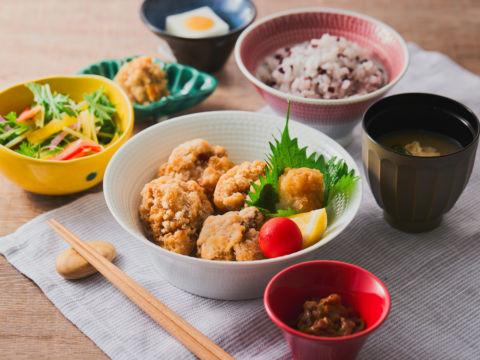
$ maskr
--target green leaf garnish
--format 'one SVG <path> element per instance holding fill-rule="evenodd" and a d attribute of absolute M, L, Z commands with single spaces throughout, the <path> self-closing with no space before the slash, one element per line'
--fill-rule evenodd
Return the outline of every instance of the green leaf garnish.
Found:
<path fill-rule="evenodd" d="M 84 94 L 84 100 L 88 103 L 89 107 L 89 111 L 93 113 L 100 121 L 103 126 L 104 121 L 113 122 L 112 118 L 116 111 L 115 106 L 112 104 L 104 93 L 104 89 L 102 85 L 99 90 L 96 91 L 89 94 Z"/>
<path fill-rule="evenodd" d="M 266 213 L 267 217 L 288 217 L 296 214 L 298 213 L 289 207 L 288 209 L 278 209 L 276 212 L 272 213 Z"/>
<path fill-rule="evenodd" d="M 17 117 L 16 115 L 16 112 L 15 112 L 11 111 L 13 112 L 8 113 L 4 118 L 8 120 L 8 121 L 14 123 L 15 125 Z"/>
<path fill-rule="evenodd" d="M 20 144 L 19 148 L 15 151 L 26 156 L 34 158 L 40 158 L 40 150 L 41 148 L 40 143 L 34 144 L 30 144 L 30 143 L 26 141 L 21 143 Z"/>
<path fill-rule="evenodd" d="M 352 191 L 353 193 L 355 183 L 358 178 L 353 175 L 348 174 L 341 177 L 331 188 L 329 192 L 327 200 L 327 204 L 331 204 L 334 199 L 341 196 L 345 197 L 351 195 Z"/>
<path fill-rule="evenodd" d="M 35 83 L 29 83 L 25 85 L 32 91 L 34 97 L 34 101 L 35 105 L 41 105 L 45 110 L 45 123 L 47 123 L 53 119 L 60 119 L 61 113 L 66 113 L 72 116 L 78 116 L 72 108 L 74 107 L 75 103 L 66 95 L 56 93 L 52 93 L 49 84 L 42 85 Z"/>
<path fill-rule="evenodd" d="M 271 153 L 267 157 L 267 164 L 265 170 L 265 176 L 259 176 L 260 184 L 252 183 L 253 190 L 248 193 L 249 200 L 246 201 L 249 206 L 255 206 L 264 214 L 269 217 L 286 216 L 294 215 L 296 212 L 290 208 L 286 210 L 276 208 L 279 201 L 278 186 L 278 180 L 286 168 L 303 168 L 318 169 L 323 175 L 324 187 L 324 207 L 327 207 L 333 200 L 337 196 L 341 195 L 348 196 L 354 188 L 354 185 L 358 178 L 355 174 L 354 170 L 349 170 L 347 164 L 342 160 L 337 160 L 336 156 L 327 161 L 323 155 L 318 155 L 314 152 L 307 156 L 307 147 L 299 148 L 297 137 L 292 139 L 289 133 L 288 127 L 290 107 L 290 102 L 288 107 L 285 127 L 279 139 L 274 138 L 274 142 L 269 142 Z"/>
<path fill-rule="evenodd" d="M 391 147 L 394 151 L 407 155 L 411 155 L 413 154 L 404 147 L 404 146 L 397 144 L 396 144 Z"/>

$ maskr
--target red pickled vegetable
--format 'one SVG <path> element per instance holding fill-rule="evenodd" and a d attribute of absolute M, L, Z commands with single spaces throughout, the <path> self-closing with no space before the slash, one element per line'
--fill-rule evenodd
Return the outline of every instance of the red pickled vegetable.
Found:
<path fill-rule="evenodd" d="M 97 143 L 93 141 L 84 139 L 80 139 L 73 142 L 66 147 L 64 151 L 48 159 L 51 160 L 58 160 L 60 161 L 73 159 L 86 156 L 90 152 L 99 152 L 103 150 L 103 147 Z"/>
<path fill-rule="evenodd" d="M 32 108 L 27 108 L 17 117 L 16 122 L 19 123 L 28 120 L 33 117 L 40 111 L 41 111 L 42 107 L 41 105 L 38 105 Z"/>
<path fill-rule="evenodd" d="M 91 150 L 91 149 L 87 147 L 87 148 L 82 149 L 82 150 L 70 158 L 70 159 L 74 159 L 83 157 L 87 155 Z"/>

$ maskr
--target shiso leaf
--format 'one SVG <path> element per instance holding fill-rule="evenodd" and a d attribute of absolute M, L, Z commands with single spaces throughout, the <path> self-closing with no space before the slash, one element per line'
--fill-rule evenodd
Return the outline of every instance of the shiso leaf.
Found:
<path fill-rule="evenodd" d="M 267 157 L 265 172 L 265 176 L 259 176 L 260 184 L 251 183 L 253 190 L 249 191 L 247 205 L 257 207 L 262 213 L 268 217 L 289 216 L 296 213 L 292 208 L 285 210 L 275 208 L 279 201 L 278 184 L 278 180 L 286 168 L 303 168 L 317 169 L 322 173 L 325 187 L 324 192 L 324 207 L 327 207 L 335 196 L 342 195 L 348 196 L 350 192 L 354 189 L 354 185 L 358 179 L 353 169 L 349 170 L 347 165 L 342 159 L 338 160 L 335 156 L 327 161 L 323 155 L 318 155 L 314 152 L 307 156 L 307 147 L 300 148 L 298 144 L 298 139 L 290 136 L 288 127 L 290 108 L 290 103 L 288 103 L 287 113 L 285 126 L 279 140 L 274 137 L 274 141 L 269 143 L 271 152 Z"/>

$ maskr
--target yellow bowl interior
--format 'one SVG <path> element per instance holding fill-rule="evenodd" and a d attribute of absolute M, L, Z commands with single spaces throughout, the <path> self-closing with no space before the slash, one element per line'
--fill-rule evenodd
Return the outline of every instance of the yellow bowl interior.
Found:
<path fill-rule="evenodd" d="M 130 137 L 133 127 L 134 119 L 132 106 L 126 95 L 120 87 L 110 80 L 99 76 L 91 75 L 82 75 L 78 76 L 61 76 L 44 78 L 32 81 L 41 84 L 49 83 L 51 91 L 69 95 L 76 102 L 83 100 L 83 94 L 93 92 L 103 86 L 105 93 L 116 108 L 115 120 L 123 134 L 114 142 L 106 146 L 102 152 L 82 158 L 65 161 L 53 161 L 29 158 L 5 147 L 0 145 L 0 172 L 14 183 L 26 190 L 40 194 L 57 195 L 73 193 L 85 190 L 97 184 L 102 180 L 106 166 L 116 150 Z M 30 90 L 22 83 L 6 89 L 0 92 L 0 115 L 6 116 L 11 110 L 19 113 L 33 102 L 33 96 Z"/>

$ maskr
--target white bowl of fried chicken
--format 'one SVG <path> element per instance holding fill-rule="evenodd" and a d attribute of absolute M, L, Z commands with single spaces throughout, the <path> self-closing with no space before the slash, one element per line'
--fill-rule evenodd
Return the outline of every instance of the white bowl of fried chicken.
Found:
<path fill-rule="evenodd" d="M 361 197 L 361 182 L 357 181 L 351 194 L 336 201 L 330 212 L 327 230 L 319 242 L 295 253 L 274 258 L 265 258 L 258 245 L 258 232 L 268 216 L 246 202 L 253 183 L 258 183 L 259 175 L 265 175 L 265 162 L 271 149 L 269 143 L 279 136 L 285 125 L 285 120 L 275 116 L 241 111 L 216 111 L 186 115 L 152 126 L 132 138 L 114 155 L 107 168 L 104 180 L 104 194 L 109 209 L 119 224 L 152 255 L 152 268 L 173 285 L 188 292 L 209 298 L 235 300 L 261 297 L 269 280 L 282 269 L 293 264 L 315 258 L 321 260 L 321 247 L 336 237 L 351 221 L 359 208 Z M 341 146 L 324 134 L 303 124 L 290 122 L 289 126 L 290 134 L 298 139 L 299 147 L 308 147 L 307 153 L 323 154 L 327 160 L 334 157 L 344 160 L 346 165 L 358 175 L 359 171 L 353 159 Z M 313 201 L 309 193 L 300 194 L 307 203 Z M 303 203 L 294 194 L 293 198 L 298 205 Z"/>

